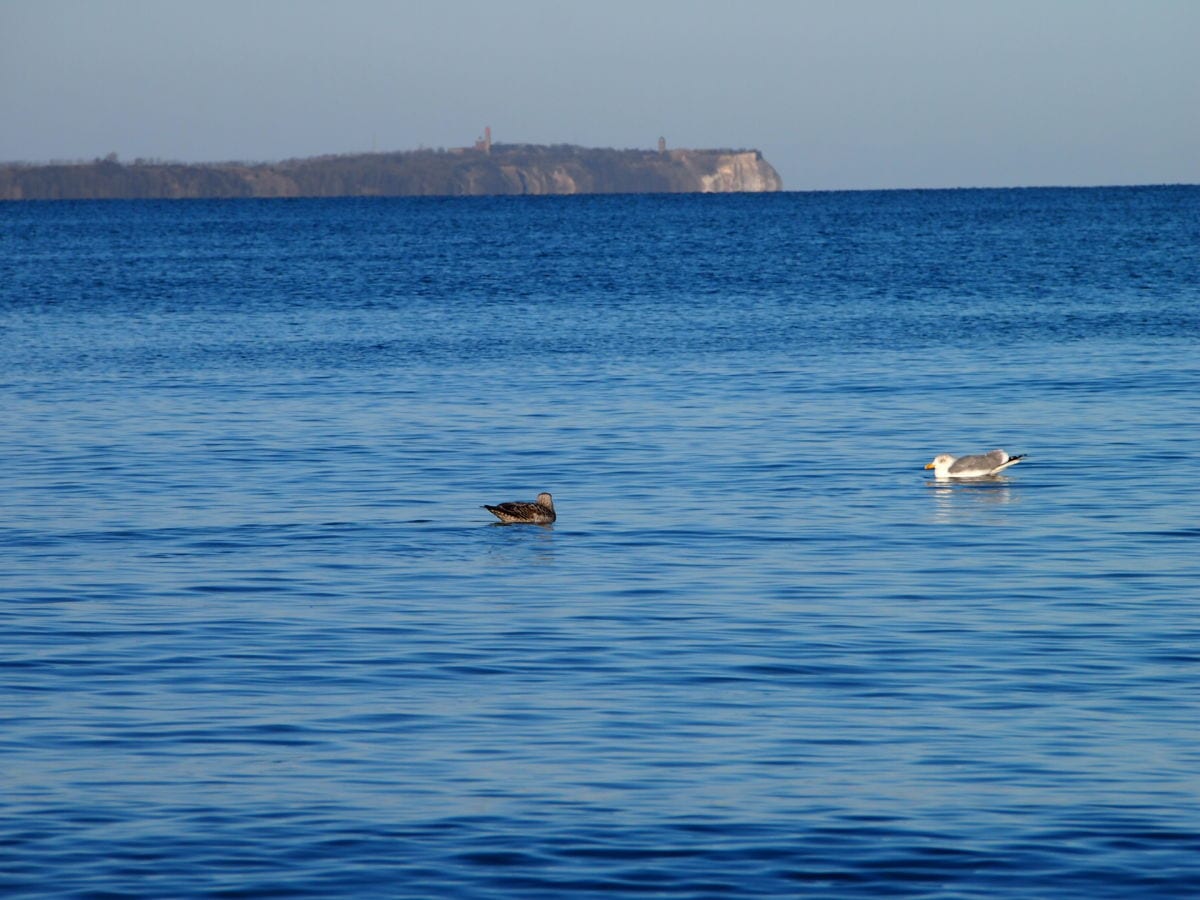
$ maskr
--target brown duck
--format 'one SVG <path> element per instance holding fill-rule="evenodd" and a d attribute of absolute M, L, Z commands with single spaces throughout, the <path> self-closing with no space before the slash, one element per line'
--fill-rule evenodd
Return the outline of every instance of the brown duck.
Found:
<path fill-rule="evenodd" d="M 551 494 L 547 492 L 541 492 L 534 502 L 515 501 L 483 506 L 504 523 L 521 523 L 544 524 L 551 523 L 556 520 L 556 515 Z"/>

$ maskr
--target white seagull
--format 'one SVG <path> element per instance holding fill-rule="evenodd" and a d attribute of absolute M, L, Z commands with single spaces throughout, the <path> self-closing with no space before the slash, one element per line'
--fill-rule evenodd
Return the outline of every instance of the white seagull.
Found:
<path fill-rule="evenodd" d="M 1024 458 L 1025 454 L 1011 456 L 1001 449 L 996 449 L 986 453 L 957 457 L 947 454 L 940 454 L 923 467 L 927 470 L 934 469 L 936 479 L 967 478 L 975 478 L 993 476 Z"/>
<path fill-rule="evenodd" d="M 553 523 L 556 519 L 556 515 L 551 494 L 547 492 L 541 492 L 534 502 L 515 501 L 483 506 L 504 523 L 521 523 L 544 524 Z"/>

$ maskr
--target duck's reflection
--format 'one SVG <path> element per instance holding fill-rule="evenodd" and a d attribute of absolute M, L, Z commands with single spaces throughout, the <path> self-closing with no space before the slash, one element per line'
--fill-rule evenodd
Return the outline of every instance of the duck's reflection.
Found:
<path fill-rule="evenodd" d="M 517 558 L 512 555 L 514 548 L 521 548 L 531 554 L 521 558 L 521 563 L 548 564 L 554 562 L 554 525 L 549 523 L 526 523 L 516 524 L 500 522 L 493 522 L 484 527 L 499 529 L 505 536 L 505 540 L 501 543 L 494 544 L 488 552 L 491 557 L 498 560 L 502 559 L 506 562 L 515 562 Z"/>

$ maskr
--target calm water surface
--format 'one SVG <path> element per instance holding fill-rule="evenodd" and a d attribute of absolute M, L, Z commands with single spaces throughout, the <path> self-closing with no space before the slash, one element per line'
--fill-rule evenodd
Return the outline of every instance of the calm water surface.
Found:
<path fill-rule="evenodd" d="M 1200 509 L 1195 449 L 1200 418 L 1200 187 L 731 196 L 0 204 L 0 484 L 0 893 L 13 897 L 1067 897 L 1188 897 L 1200 883 Z M 937 485 L 921 467 L 937 453 L 999 448 L 1030 457 L 993 482 Z M 494 525 L 479 504 L 531 497 L 553 491 L 560 519 L 550 527 Z"/>

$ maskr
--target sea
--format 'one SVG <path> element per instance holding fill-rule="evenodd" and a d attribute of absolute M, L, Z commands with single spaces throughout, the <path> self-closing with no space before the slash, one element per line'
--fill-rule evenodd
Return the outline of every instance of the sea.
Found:
<path fill-rule="evenodd" d="M 1200 892 L 1200 186 L 680 195 L 0 203 L 0 895 L 6 898 L 966 898 L 1185 898 Z M 997 449 L 1026 458 L 993 479 L 939 482 L 923 467 L 935 456 Z M 559 518 L 551 525 L 501 525 L 481 505 L 532 498 L 551 491 Z"/>

